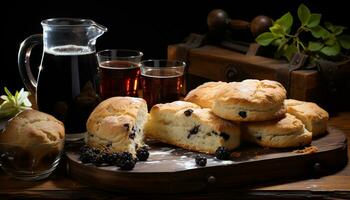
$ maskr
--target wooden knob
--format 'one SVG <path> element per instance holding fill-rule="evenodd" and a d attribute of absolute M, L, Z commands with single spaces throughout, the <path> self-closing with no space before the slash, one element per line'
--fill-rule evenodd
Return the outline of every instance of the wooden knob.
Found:
<path fill-rule="evenodd" d="M 256 37 L 261 34 L 261 33 L 266 32 L 270 29 L 268 28 L 271 27 L 273 23 L 272 19 L 266 16 L 261 15 L 256 17 L 252 20 L 250 27 L 252 33 L 254 37 Z"/>
<path fill-rule="evenodd" d="M 219 9 L 214 9 L 216 10 L 213 10 L 208 14 L 207 21 L 208 26 L 210 31 L 222 31 L 226 29 L 241 30 L 245 30 L 250 29 L 251 33 L 255 37 L 264 32 L 267 32 L 272 25 L 273 22 L 272 19 L 266 16 L 261 15 L 256 17 L 250 22 L 249 22 L 242 20 L 230 19 L 227 13 L 223 10 Z"/>
<path fill-rule="evenodd" d="M 208 14 L 207 21 L 207 23 L 210 30 L 222 30 L 226 28 L 229 20 L 229 18 L 227 14 L 224 10 L 218 9 L 216 9 L 212 11 Z"/>
<path fill-rule="evenodd" d="M 227 13 L 223 10 L 219 9 L 215 9 L 208 14 L 207 20 L 208 26 L 210 30 L 223 30 L 228 28 L 236 30 L 244 30 L 249 29 L 250 25 L 250 23 L 243 20 L 234 20 L 230 19 Z"/>

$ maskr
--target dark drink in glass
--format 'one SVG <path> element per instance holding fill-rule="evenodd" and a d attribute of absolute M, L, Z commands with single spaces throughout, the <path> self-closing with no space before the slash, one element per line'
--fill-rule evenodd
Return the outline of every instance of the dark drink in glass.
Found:
<path fill-rule="evenodd" d="M 97 53 L 99 64 L 99 72 L 100 82 L 99 91 L 102 98 L 105 99 L 115 96 L 130 96 L 137 97 L 138 95 L 139 82 L 140 70 L 140 62 L 143 54 L 141 52 L 133 50 L 112 49 L 110 50 L 104 50 Z"/>
<path fill-rule="evenodd" d="M 98 65 L 96 56 L 94 52 L 85 51 L 83 47 L 80 49 L 76 46 L 66 45 L 68 46 L 57 47 L 50 51 L 44 53 L 39 76 L 36 97 L 39 110 L 51 114 L 64 123 L 67 135 L 67 139 L 69 140 L 70 134 L 83 134 L 86 130 L 86 122 L 90 114 L 100 101 L 100 99 L 97 93 L 98 87 L 97 69 Z"/>
<path fill-rule="evenodd" d="M 185 63 L 180 61 L 158 60 L 150 60 L 141 62 L 141 81 L 143 97 L 146 101 L 150 110 L 154 104 L 160 103 L 166 103 L 175 101 L 180 99 L 183 86 L 184 82 L 184 73 Z"/>
<path fill-rule="evenodd" d="M 138 63 L 134 63 L 129 61 L 123 61 L 114 60 L 110 61 L 104 61 L 99 64 L 100 84 L 100 93 L 102 98 L 105 99 L 114 96 L 131 96 L 136 97 L 138 96 L 137 92 L 140 72 L 139 65 Z"/>

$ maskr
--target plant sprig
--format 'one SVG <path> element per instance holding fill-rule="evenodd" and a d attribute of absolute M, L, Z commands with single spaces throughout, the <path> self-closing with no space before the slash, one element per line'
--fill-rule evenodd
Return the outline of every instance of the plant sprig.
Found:
<path fill-rule="evenodd" d="M 27 97 L 31 94 L 27 91 L 24 91 L 23 87 L 19 92 L 17 90 L 13 96 L 10 91 L 5 87 L 4 90 L 6 94 L 7 95 L 1 95 L 0 97 L 3 101 L 1 105 L 0 106 L 0 119 L 5 118 L 11 117 L 15 115 L 19 112 L 27 109 L 31 109 L 32 104 L 31 103 Z"/>
<path fill-rule="evenodd" d="M 289 12 L 284 14 L 281 18 L 277 19 L 269 29 L 271 31 L 260 34 L 256 39 L 256 42 L 263 46 L 273 45 L 277 47 L 275 54 L 275 58 L 285 57 L 289 62 L 294 54 L 294 53 L 301 52 L 310 56 L 314 59 L 322 57 L 330 57 L 339 55 L 342 49 L 350 49 L 350 35 L 343 34 L 343 31 L 347 28 L 343 26 L 334 25 L 329 22 L 324 23 L 324 27 L 320 25 L 322 15 L 317 13 L 311 13 L 308 7 L 303 4 L 301 4 L 298 8 L 297 14 L 300 22 L 300 25 L 292 35 L 291 31 L 293 26 L 293 15 Z M 308 38 L 313 38 L 306 41 L 301 35 L 306 33 L 310 33 Z"/>

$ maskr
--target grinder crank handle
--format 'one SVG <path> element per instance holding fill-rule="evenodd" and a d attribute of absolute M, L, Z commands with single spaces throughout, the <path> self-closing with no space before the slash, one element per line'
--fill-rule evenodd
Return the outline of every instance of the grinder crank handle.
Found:
<path fill-rule="evenodd" d="M 230 19 L 227 13 L 223 10 L 219 9 L 215 9 L 208 14 L 207 21 L 208 26 L 211 31 L 222 31 L 228 29 L 239 30 L 243 30 L 250 29 L 251 33 L 255 37 L 264 32 L 268 31 L 269 27 L 272 26 L 272 21 L 273 20 L 268 17 L 261 15 L 256 17 L 250 22 L 249 22 L 242 20 Z"/>

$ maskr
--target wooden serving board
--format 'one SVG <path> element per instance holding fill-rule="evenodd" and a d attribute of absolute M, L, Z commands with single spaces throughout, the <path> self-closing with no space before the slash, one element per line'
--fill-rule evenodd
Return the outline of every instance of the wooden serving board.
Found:
<path fill-rule="evenodd" d="M 342 168 L 347 162 L 347 141 L 345 135 L 340 131 L 332 127 L 328 127 L 328 134 L 320 138 L 314 139 L 311 145 L 317 147 L 318 151 L 314 153 L 297 153 L 293 151 L 296 149 L 264 149 L 254 145 L 242 144 L 240 148 L 234 151 L 232 160 L 225 161 L 218 160 L 210 155 L 203 155 L 207 157 L 207 165 L 203 167 L 196 166 L 194 157 L 200 153 L 192 152 L 164 144 L 154 142 L 149 144 L 151 148 L 149 160 L 145 162 L 138 162 L 132 171 L 122 171 L 113 166 L 106 166 L 96 167 L 91 164 L 82 164 L 79 160 L 77 151 L 73 150 L 67 150 L 68 164 L 68 171 L 69 175 L 78 180 L 91 186 L 107 190 L 128 191 L 155 193 L 167 193 L 184 192 L 221 187 L 241 187 L 249 185 L 254 185 L 258 183 L 267 183 L 275 180 L 282 181 L 294 178 L 306 178 L 328 174 L 336 171 Z"/>

